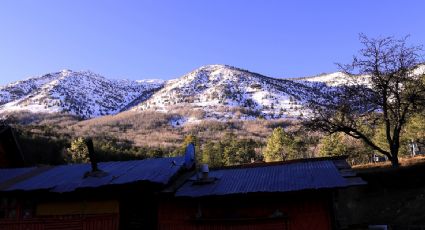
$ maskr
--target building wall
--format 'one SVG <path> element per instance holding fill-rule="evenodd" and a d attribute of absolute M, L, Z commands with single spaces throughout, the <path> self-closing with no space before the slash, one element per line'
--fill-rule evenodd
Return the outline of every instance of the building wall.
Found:
<path fill-rule="evenodd" d="M 115 200 L 108 200 L 106 201 L 83 201 L 65 202 L 61 202 L 41 203 L 37 205 L 36 212 L 36 216 L 47 216 L 68 215 L 83 215 L 92 214 L 90 215 L 97 214 L 119 214 L 119 202 Z"/>
<path fill-rule="evenodd" d="M 52 202 L 48 203 L 42 202 L 37 204 L 31 205 L 26 204 L 26 201 L 12 198 L 7 198 L 3 197 L 2 199 L 7 206 L 7 209 L 0 204 L 0 212 L 6 211 L 0 220 L 0 230 L 47 230 L 51 229 L 70 230 L 117 230 L 119 227 L 119 205 L 118 201 L 111 200 L 105 201 L 60 202 Z"/>
<path fill-rule="evenodd" d="M 118 214 L 97 214 L 95 215 L 71 215 L 49 216 L 39 217 L 20 220 L 0 220 L 0 230 L 117 230 L 119 226 L 119 218 Z"/>
<path fill-rule="evenodd" d="M 234 230 L 251 229 L 272 230 L 276 229 L 319 230 L 323 230 L 332 229 L 332 214 L 329 194 L 308 194 L 284 196 L 280 195 L 258 196 L 250 196 L 222 197 L 202 199 L 191 199 L 171 200 L 160 202 L 158 214 L 158 229 L 164 230 L 203 229 L 207 230 L 214 229 L 230 229 Z"/>
<path fill-rule="evenodd" d="M 137 197 L 131 196 L 124 198 L 120 200 L 120 229 L 129 230 L 141 230 L 139 229 L 148 230 L 153 230 L 157 229 L 157 203 L 158 205 L 157 197 L 153 194 L 146 194 L 140 192 Z"/>
<path fill-rule="evenodd" d="M 0 230 L 7 229 L 25 230 L 44 229 L 56 229 L 48 226 L 63 225 L 68 227 L 58 229 L 82 229 L 86 230 L 97 229 L 122 229 L 126 230 L 147 229 L 157 229 L 157 205 L 158 207 L 157 195 L 153 191 L 160 190 L 149 184 L 133 184 L 92 189 L 80 190 L 68 193 L 47 193 L 43 191 L 37 191 L 20 193 L 16 192 L 4 193 L 0 193 Z"/>

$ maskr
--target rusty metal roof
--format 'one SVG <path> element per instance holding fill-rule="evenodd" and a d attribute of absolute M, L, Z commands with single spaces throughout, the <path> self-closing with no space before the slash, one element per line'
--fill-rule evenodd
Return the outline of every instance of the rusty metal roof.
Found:
<path fill-rule="evenodd" d="M 81 164 L 63 165 L 51 167 L 47 167 L 12 169 L 0 169 L 0 191 L 12 191 L 21 190 L 25 191 L 40 190 L 47 190 L 53 192 L 70 192 L 82 188 L 91 188 L 109 185 L 125 184 L 146 181 L 163 185 L 167 184 L 174 175 L 180 170 L 183 161 L 183 157 L 174 157 L 170 158 L 162 158 L 141 160 L 114 162 L 102 162 L 98 164 L 99 169 L 106 173 L 100 176 L 85 176 L 85 174 L 91 170 L 90 164 Z"/>
<path fill-rule="evenodd" d="M 210 171 L 209 174 L 210 182 L 203 183 L 195 176 L 185 182 L 176 192 L 176 197 L 191 197 L 218 196 L 236 194 L 258 193 L 287 192 L 305 190 L 311 190 L 335 188 L 347 187 L 353 185 L 365 184 L 366 183 L 354 175 L 343 172 L 343 170 L 347 171 L 349 167 L 345 160 L 316 159 L 312 160 L 297 161 L 279 164 L 261 164 L 253 166 L 236 168 L 227 168 Z"/>

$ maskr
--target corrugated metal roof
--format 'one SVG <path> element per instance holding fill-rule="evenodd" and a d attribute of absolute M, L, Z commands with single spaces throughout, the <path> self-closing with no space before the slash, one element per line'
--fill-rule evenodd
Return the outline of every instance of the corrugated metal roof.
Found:
<path fill-rule="evenodd" d="M 182 167 L 183 157 L 174 157 L 172 158 L 164 158 L 115 162 L 102 162 L 98 164 L 99 169 L 107 173 L 104 177 L 91 177 L 93 176 L 84 177 L 85 173 L 91 170 L 90 164 L 83 164 L 63 165 L 49 168 L 45 170 L 41 171 L 36 168 L 12 169 L 4 169 L 0 171 L 0 191 L 5 191 L 22 190 L 26 191 L 35 190 L 48 190 L 54 192 L 69 192 L 81 188 L 99 187 L 106 185 L 132 183 L 140 181 L 147 181 L 160 184 L 167 184 L 170 180 L 178 171 Z M 32 171 L 35 174 L 5 187 L 1 185 L 3 181 L 6 181 L 22 174 L 31 174 Z"/>
<path fill-rule="evenodd" d="M 29 172 L 33 170 L 35 168 L 33 167 L 29 168 L 20 168 L 4 169 L 0 169 L 0 184 L 4 183 L 4 182 L 8 181 L 13 178 L 20 176 Z"/>
<path fill-rule="evenodd" d="M 254 167 L 222 169 L 209 172 L 209 178 L 217 178 L 213 183 L 194 183 L 196 180 L 196 175 L 181 186 L 176 192 L 176 196 L 181 197 L 196 197 L 220 195 L 241 194 L 248 193 L 271 192 L 284 192 L 304 190 L 344 187 L 351 185 L 340 173 L 338 169 L 335 165 L 332 160 L 322 160 L 318 161 L 314 161 L 296 162 L 278 165 L 274 164 Z"/>

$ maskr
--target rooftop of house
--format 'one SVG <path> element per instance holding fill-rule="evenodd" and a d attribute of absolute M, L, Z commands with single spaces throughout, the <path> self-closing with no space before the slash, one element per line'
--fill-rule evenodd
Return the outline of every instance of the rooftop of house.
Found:
<path fill-rule="evenodd" d="M 100 187 L 110 185 L 115 185 L 135 183 L 144 181 L 162 185 L 166 185 L 177 173 L 182 167 L 183 157 L 172 157 L 168 158 L 162 158 L 141 160 L 114 162 L 102 162 L 98 163 L 98 168 L 103 171 L 97 174 L 91 174 L 91 168 L 90 163 L 80 164 L 74 164 L 55 166 L 29 167 L 25 168 L 0 169 L 0 191 L 31 191 L 42 190 L 59 193 L 70 192 L 80 189 Z"/>
<path fill-rule="evenodd" d="M 20 168 L 0 169 L 0 192 L 23 191 L 45 191 L 57 193 L 71 192 L 86 188 L 96 188 L 109 185 L 120 185 L 141 182 L 148 182 L 164 186 L 171 185 L 166 192 L 172 192 L 178 197 L 193 197 L 216 196 L 253 193 L 280 193 L 307 190 L 332 189 L 365 184 L 365 182 L 354 173 L 344 157 L 313 158 L 280 162 L 264 163 L 254 163 L 221 168 L 209 171 L 207 177 L 202 178 L 201 173 L 188 172 L 184 175 L 179 173 L 184 167 L 184 157 L 163 158 L 116 162 L 102 162 L 98 163 L 99 172 L 94 172 L 90 163 Z"/>
<path fill-rule="evenodd" d="M 280 162 L 266 163 L 256 163 L 211 170 L 208 174 L 208 178 L 202 178 L 202 175 L 196 174 L 184 182 L 177 190 L 175 194 L 178 197 L 194 197 L 217 196 L 254 193 L 280 193 L 307 190 L 330 189 L 347 187 L 366 183 L 354 173 L 346 161 L 345 157 L 329 157 L 327 158 L 314 158 Z"/>

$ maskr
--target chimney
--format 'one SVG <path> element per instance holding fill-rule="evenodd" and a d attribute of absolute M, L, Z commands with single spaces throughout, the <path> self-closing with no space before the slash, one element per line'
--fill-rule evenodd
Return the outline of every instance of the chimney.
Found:
<path fill-rule="evenodd" d="M 97 163 L 96 155 L 94 151 L 93 142 L 91 138 L 84 139 L 88 149 L 89 157 L 91 164 L 92 172 L 96 172 L 99 171 Z"/>
<path fill-rule="evenodd" d="M 209 174 L 209 168 L 208 164 L 202 164 L 198 170 L 200 170 L 196 173 L 197 177 L 197 181 L 196 179 L 193 183 L 195 185 L 201 185 L 214 183 L 217 179 L 216 177 L 211 177 Z"/>
<path fill-rule="evenodd" d="M 201 170 L 200 170 L 202 174 L 202 180 L 206 180 L 204 181 L 208 180 L 209 169 L 208 164 L 202 164 L 201 166 Z"/>

